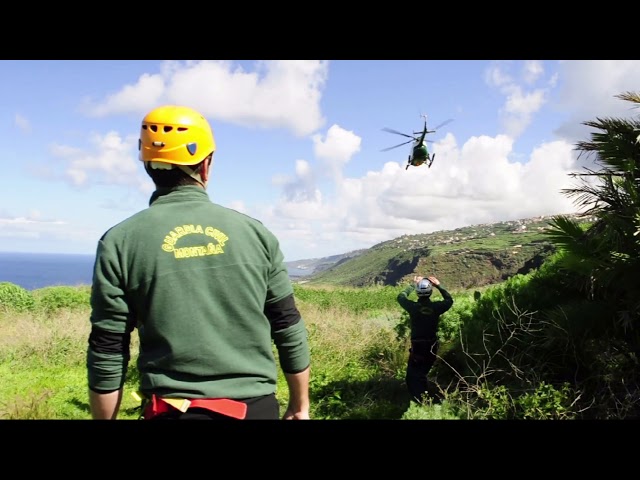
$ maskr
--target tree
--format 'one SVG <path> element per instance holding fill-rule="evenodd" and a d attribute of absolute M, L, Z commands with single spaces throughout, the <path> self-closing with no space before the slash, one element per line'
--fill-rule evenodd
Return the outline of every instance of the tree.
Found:
<path fill-rule="evenodd" d="M 563 190 L 563 194 L 574 198 L 576 205 L 584 209 L 583 214 L 595 217 L 595 222 L 585 225 L 564 216 L 556 216 L 551 223 L 550 236 L 556 245 L 567 252 L 562 264 L 566 269 L 577 274 L 585 293 L 592 298 L 607 301 L 615 312 L 616 324 L 626 330 L 637 329 L 640 316 L 640 291 L 639 286 L 640 272 L 640 118 L 627 119 L 604 117 L 583 123 L 596 130 L 591 135 L 591 140 L 578 142 L 576 146 L 580 156 L 587 155 L 595 157 L 594 164 L 598 169 L 584 168 L 583 172 L 570 174 L 580 183 L 573 188 Z M 631 103 L 637 108 L 640 104 L 640 93 L 626 92 L 615 97 Z"/>

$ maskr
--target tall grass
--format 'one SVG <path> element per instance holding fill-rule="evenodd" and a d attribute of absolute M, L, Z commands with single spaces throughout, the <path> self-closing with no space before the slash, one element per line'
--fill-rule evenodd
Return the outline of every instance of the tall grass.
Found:
<path fill-rule="evenodd" d="M 515 277 L 504 283 L 472 291 L 453 291 L 454 307 L 442 316 L 438 333 L 442 348 L 431 373 L 432 395 L 421 405 L 409 401 L 404 379 L 409 343 L 408 318 L 395 301 L 400 287 L 351 288 L 295 286 L 297 302 L 308 328 L 312 360 L 311 391 L 311 417 L 318 420 L 361 419 L 568 419 L 585 417 L 585 412 L 595 418 L 624 418 L 637 412 L 638 392 L 632 354 L 625 345 L 612 339 L 589 318 L 597 318 L 597 305 L 585 305 L 571 299 L 565 286 L 563 301 L 557 299 L 560 287 L 552 265 L 535 274 Z M 85 358 L 89 331 L 88 287 L 55 287 L 29 292 L 5 283 L 0 289 L 0 419 L 89 419 Z M 138 373 L 135 365 L 138 349 L 137 335 L 133 335 L 132 357 L 119 419 L 138 419 L 138 402 L 130 395 L 137 389 Z M 286 407 L 288 393 L 284 377 L 280 374 L 276 392 L 283 412 Z"/>
<path fill-rule="evenodd" d="M 3 380 L 0 390 L 0 419 L 90 419 L 89 413 L 85 363 L 88 338 L 90 330 L 89 287 L 49 287 L 31 292 L 7 283 L 0 286 L 0 375 Z M 123 417 L 133 418 L 133 414 L 125 410 L 135 406 L 133 398 L 125 398 Z M 16 296 L 19 308 L 13 308 L 7 290 Z M 132 344 L 132 352 L 137 353 L 137 338 Z"/>
<path fill-rule="evenodd" d="M 312 399 L 311 416 L 315 419 L 401 419 L 410 406 L 403 379 L 408 350 L 407 338 L 398 335 L 397 327 L 402 321 L 402 314 L 395 301 L 396 289 L 376 287 L 371 289 L 297 288 L 298 305 L 308 327 L 312 361 L 311 393 Z M 4 300 L 0 318 L 0 374 L 3 379 L 3 387 L 0 391 L 0 418 L 38 419 L 89 419 L 85 358 L 90 325 L 89 320 L 88 290 L 83 287 L 50 287 L 30 293 L 12 285 L 10 289 L 19 308 L 13 308 L 11 301 Z M 137 388 L 137 370 L 135 366 L 138 343 L 133 335 L 132 356 L 120 419 L 138 418 L 137 403 L 131 395 Z M 280 373 L 277 395 L 283 412 L 288 400 L 285 378 Z M 440 413 L 433 411 L 425 416 L 439 418 Z"/>

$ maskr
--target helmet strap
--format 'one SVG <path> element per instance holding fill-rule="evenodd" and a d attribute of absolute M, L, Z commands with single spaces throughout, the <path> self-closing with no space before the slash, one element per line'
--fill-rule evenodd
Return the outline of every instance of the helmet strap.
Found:
<path fill-rule="evenodd" d="M 202 179 L 201 173 L 197 172 L 188 165 L 169 164 L 162 162 L 157 162 L 151 161 L 149 162 L 144 162 L 145 169 L 154 169 L 171 170 L 177 167 L 197 182 L 204 188 L 206 189 L 206 182 Z M 213 161 L 212 154 L 211 154 L 202 162 L 206 162 L 208 160 L 207 164 L 202 166 L 201 171 L 203 167 L 204 168 L 210 169 Z"/>
<path fill-rule="evenodd" d="M 183 165 L 175 165 L 188 175 L 195 180 L 204 188 L 206 188 L 205 182 L 202 179 L 201 175 L 189 167 L 191 166 Z"/>

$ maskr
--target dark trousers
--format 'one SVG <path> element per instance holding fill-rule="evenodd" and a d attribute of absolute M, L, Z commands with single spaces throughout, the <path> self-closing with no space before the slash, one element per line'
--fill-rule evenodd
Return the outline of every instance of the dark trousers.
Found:
<path fill-rule="evenodd" d="M 247 404 L 247 412 L 245 420 L 276 420 L 280 418 L 279 411 L 279 405 L 274 393 L 270 395 L 242 400 L 241 401 Z M 200 408 L 192 408 L 183 413 L 177 410 L 155 416 L 152 420 L 235 420 L 225 415 Z"/>
<path fill-rule="evenodd" d="M 435 361 L 439 346 L 438 340 L 427 342 L 412 342 L 405 379 L 408 391 L 414 401 L 418 402 L 422 402 L 422 396 L 428 392 L 429 381 L 427 376 Z"/>

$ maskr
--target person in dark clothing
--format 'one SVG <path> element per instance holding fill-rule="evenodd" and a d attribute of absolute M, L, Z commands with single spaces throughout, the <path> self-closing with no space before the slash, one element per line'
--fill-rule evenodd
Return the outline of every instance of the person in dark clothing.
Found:
<path fill-rule="evenodd" d="M 408 390 L 413 400 L 421 402 L 428 389 L 428 374 L 434 364 L 439 346 L 437 332 L 440 316 L 451 308 L 453 304 L 453 299 L 449 292 L 443 287 L 435 276 L 430 276 L 426 278 L 415 275 L 413 284 L 409 285 L 397 295 L 397 301 L 404 310 L 408 312 L 410 318 L 411 340 L 410 356 L 407 363 L 406 382 Z M 434 287 L 439 290 L 444 300 L 432 301 L 431 297 Z M 410 300 L 409 295 L 415 290 L 418 297 L 417 301 Z"/>

